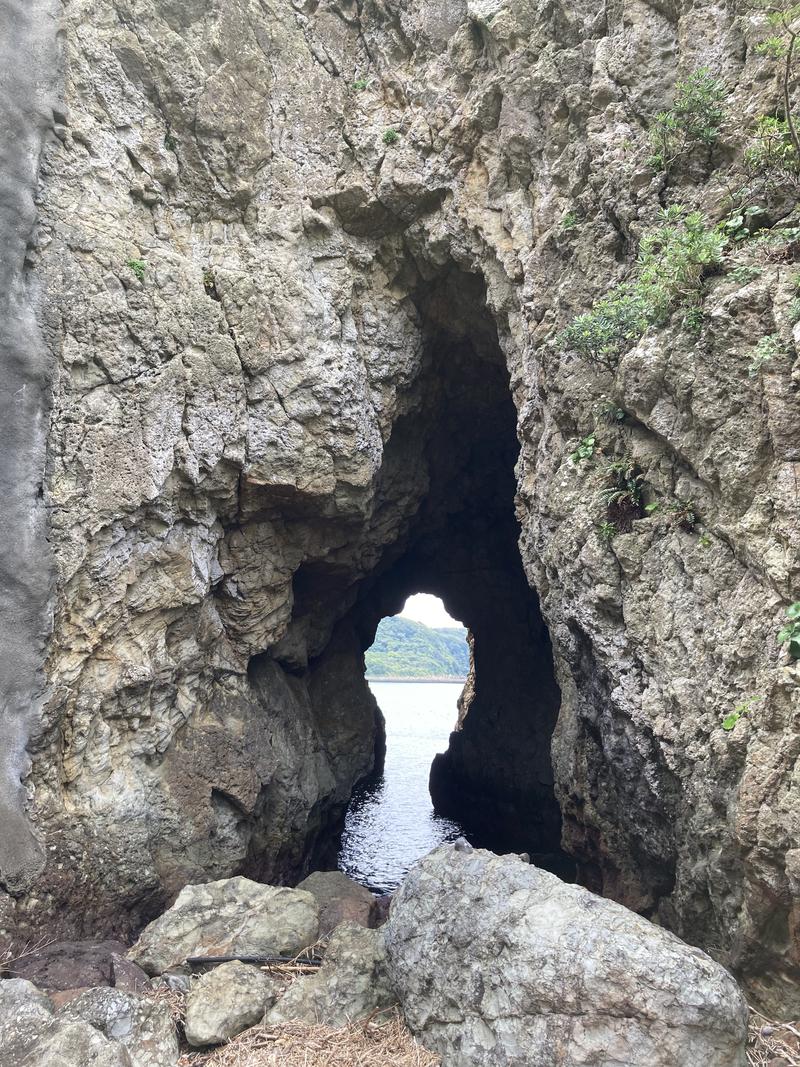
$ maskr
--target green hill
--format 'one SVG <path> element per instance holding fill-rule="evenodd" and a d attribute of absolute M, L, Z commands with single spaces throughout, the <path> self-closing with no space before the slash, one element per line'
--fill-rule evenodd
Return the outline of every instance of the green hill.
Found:
<path fill-rule="evenodd" d="M 398 616 L 382 619 L 378 628 L 373 646 L 366 652 L 367 677 L 410 677 L 414 678 L 441 677 L 465 678 L 469 665 L 469 655 L 466 640 L 467 631 L 463 627 L 443 628 L 430 628 L 421 623 Z"/>

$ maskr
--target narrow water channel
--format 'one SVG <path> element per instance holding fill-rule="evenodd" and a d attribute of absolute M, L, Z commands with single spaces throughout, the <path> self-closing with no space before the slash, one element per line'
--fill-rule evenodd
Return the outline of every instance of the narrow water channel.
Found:
<path fill-rule="evenodd" d="M 384 715 L 386 723 L 386 758 L 384 772 L 380 779 L 354 794 L 347 814 L 339 859 L 339 869 L 375 892 L 390 892 L 397 888 L 412 863 L 442 842 L 453 840 L 464 832 L 456 821 L 435 815 L 428 789 L 429 768 L 436 753 L 444 751 L 457 717 L 457 700 L 463 687 L 461 683 L 403 682 L 371 682 L 370 686 Z"/>

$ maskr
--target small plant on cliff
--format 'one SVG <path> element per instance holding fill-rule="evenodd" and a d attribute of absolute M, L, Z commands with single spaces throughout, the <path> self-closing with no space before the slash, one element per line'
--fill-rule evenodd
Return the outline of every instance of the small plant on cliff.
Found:
<path fill-rule="evenodd" d="M 760 181 L 765 191 L 787 186 L 796 188 L 800 179 L 800 157 L 793 139 L 790 125 L 787 120 L 773 116 L 762 116 L 758 121 L 753 135 L 744 153 L 744 163 L 748 178 L 752 181 Z"/>
<path fill-rule="evenodd" d="M 382 140 L 385 145 L 393 145 L 398 141 L 400 136 L 397 130 L 389 128 L 383 132 Z"/>
<path fill-rule="evenodd" d="M 681 205 L 673 205 L 662 212 L 662 225 L 648 232 L 641 240 L 635 280 L 620 284 L 595 303 L 590 311 L 576 317 L 557 338 L 560 346 L 610 369 L 614 368 L 620 356 L 638 340 L 650 325 L 663 325 L 673 309 L 681 306 L 691 309 L 697 307 L 701 298 L 703 276 L 721 262 L 726 239 L 717 229 L 708 227 L 702 214 L 695 212 L 687 214 Z"/>
<path fill-rule="evenodd" d="M 783 351 L 782 345 L 777 334 L 771 334 L 760 339 L 753 350 L 751 361 L 748 367 L 748 377 L 756 378 L 765 365 L 771 362 L 773 358 Z"/>
<path fill-rule="evenodd" d="M 725 115 L 724 100 L 726 93 L 724 85 L 712 76 L 708 68 L 700 68 L 677 85 L 675 101 L 672 108 L 657 114 L 650 132 L 650 142 L 653 151 L 647 162 L 655 171 L 667 170 L 678 159 L 699 145 L 711 146 L 717 141 Z"/>
<path fill-rule="evenodd" d="M 789 137 L 793 147 L 796 160 L 800 160 L 800 136 L 792 113 L 791 88 L 793 76 L 793 67 L 799 51 L 798 42 L 800 35 L 800 4 L 791 0 L 757 0 L 752 6 L 766 13 L 770 26 L 775 32 L 757 46 L 757 51 L 762 55 L 781 64 L 780 71 L 780 79 L 784 110 L 784 119 Z"/>
<path fill-rule="evenodd" d="M 796 660 L 800 659 L 800 602 L 793 602 L 786 611 L 787 624 L 778 632 L 778 642 L 786 645 L 790 656 Z"/>
<path fill-rule="evenodd" d="M 722 729 L 728 732 L 732 731 L 735 727 L 739 720 L 751 712 L 756 703 L 764 699 L 762 696 L 752 696 L 746 698 L 722 719 Z"/>
<path fill-rule="evenodd" d="M 569 232 L 577 228 L 580 223 L 580 217 L 575 210 L 568 210 L 562 218 L 559 224 L 559 229 L 563 232 Z"/>
<path fill-rule="evenodd" d="M 574 451 L 570 453 L 569 458 L 573 464 L 577 464 L 584 460 L 591 459 L 594 454 L 596 447 L 596 435 L 592 433 L 580 440 Z"/>
<path fill-rule="evenodd" d="M 177 148 L 177 141 L 173 134 L 167 131 L 164 138 L 164 146 L 170 151 L 175 152 Z"/>
<path fill-rule="evenodd" d="M 602 541 L 607 543 L 611 541 L 618 532 L 616 524 L 610 521 L 604 521 L 598 524 L 598 535 Z"/>
<path fill-rule="evenodd" d="M 352 86 L 355 91 L 362 91 L 368 89 L 368 83 L 367 79 L 358 79 L 353 82 L 353 86 Z"/>
<path fill-rule="evenodd" d="M 127 261 L 127 266 L 140 283 L 144 280 L 146 265 L 144 260 L 132 258 Z"/>
<path fill-rule="evenodd" d="M 644 513 L 643 496 L 645 485 L 643 473 L 631 456 L 625 455 L 619 459 L 609 462 L 605 468 L 608 485 L 600 491 L 600 496 L 606 507 L 608 519 L 621 528 L 625 528 L 633 518 L 641 517 Z"/>
<path fill-rule="evenodd" d="M 670 504 L 668 509 L 671 521 L 676 525 L 687 532 L 693 532 L 698 522 L 698 518 L 697 511 L 692 500 L 682 499 L 678 499 Z"/>
<path fill-rule="evenodd" d="M 599 414 L 600 418 L 605 422 L 611 425 L 617 425 L 625 421 L 626 415 L 626 411 L 610 400 L 606 399 L 600 404 Z"/>

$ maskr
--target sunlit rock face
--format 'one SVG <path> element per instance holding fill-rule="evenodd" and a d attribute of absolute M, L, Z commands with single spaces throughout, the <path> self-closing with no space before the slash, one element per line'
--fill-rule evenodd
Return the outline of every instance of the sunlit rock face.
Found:
<path fill-rule="evenodd" d="M 754 47 L 764 28 L 720 3 L 643 3 L 401 2 L 353 4 L 202 0 L 70 0 L 10 6 L 5 113 L 21 133 L 2 146 L 21 200 L 0 199 L 0 232 L 7 233 L 2 312 L 9 351 L 4 395 L 26 397 L 13 448 L 31 464 L 2 482 L 15 510 L 2 547 L 2 573 L 36 589 L 2 604 L 16 653 L 3 683 L 5 747 L 2 929 L 122 934 L 158 912 L 183 884 L 241 873 L 283 881 L 299 877 L 328 850 L 354 783 L 372 768 L 382 728 L 360 670 L 377 619 L 408 590 L 438 591 L 475 632 L 475 696 L 448 759 L 480 794 L 539 812 L 592 888 L 650 915 L 734 967 L 760 1002 L 797 1011 L 800 848 L 798 672 L 775 642 L 783 610 L 798 592 L 797 398 L 791 318 L 793 251 L 763 257 L 756 275 L 721 273 L 708 280 L 699 334 L 675 321 L 649 333 L 609 370 L 568 355 L 553 342 L 558 330 L 624 276 L 664 203 L 681 202 L 716 219 L 754 120 L 780 103 L 775 71 Z M 704 63 L 725 83 L 730 121 L 719 144 L 665 176 L 648 168 L 648 124 L 672 100 L 676 80 Z M 637 517 L 609 543 L 600 537 L 602 462 L 630 452 L 662 510 Z M 752 378 L 747 370 L 757 340 L 776 333 L 782 353 Z M 701 522 L 693 532 L 669 520 L 669 505 L 691 498 Z M 520 685 L 503 685 L 493 647 L 512 651 Z M 759 698 L 730 734 L 720 730 L 721 717 L 749 696 Z M 490 780 L 476 781 L 469 746 L 486 744 Z M 588 462 L 569 460 L 578 441 L 596 430 L 597 454 Z M 490 618 L 516 634 L 509 644 L 488 631 Z M 496 796 L 506 766 L 508 796 Z M 610 404 L 624 419 L 601 420 Z"/>

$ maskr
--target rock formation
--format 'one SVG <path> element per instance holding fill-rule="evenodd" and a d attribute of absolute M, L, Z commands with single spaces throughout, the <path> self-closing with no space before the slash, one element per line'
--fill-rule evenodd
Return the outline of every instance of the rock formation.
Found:
<path fill-rule="evenodd" d="M 385 934 L 388 970 L 410 1027 L 426 1046 L 442 1055 L 444 1067 L 660 1067 L 746 1067 L 747 1006 L 731 975 L 702 952 L 682 944 L 677 938 L 615 903 L 601 899 L 511 855 L 499 857 L 480 849 L 460 853 L 452 846 L 442 846 L 413 867 L 395 898 Z"/>
<path fill-rule="evenodd" d="M 763 19 L 730 0 L 553 0 L 240 0 L 3 0 L 0 186 L 4 534 L 0 554 L 4 638 L 0 927 L 7 938 L 46 928 L 62 937 L 132 933 L 189 883 L 233 875 L 295 881 L 327 857 L 354 784 L 370 771 L 381 746 L 381 719 L 363 680 L 363 654 L 380 620 L 414 591 L 436 592 L 472 632 L 475 671 L 461 729 L 441 766 L 441 788 L 459 803 L 528 830 L 528 851 L 567 849 L 587 886 L 660 921 L 735 969 L 761 1004 L 798 1010 L 800 885 L 798 669 L 775 642 L 785 606 L 798 595 L 797 373 L 792 309 L 797 238 L 789 232 L 727 261 L 704 284 L 702 312 L 652 327 L 611 366 L 582 359 L 556 341 L 559 331 L 630 272 L 641 239 L 675 203 L 720 220 L 757 120 L 781 104 L 777 67 L 754 47 L 767 33 Z M 681 80 L 704 65 L 724 87 L 727 122 L 718 140 L 665 171 L 654 169 L 648 132 Z M 606 529 L 601 463 L 629 456 L 655 510 Z M 760 339 L 772 338 L 773 355 L 747 373 Z M 751 710 L 727 733 L 720 719 L 744 701 Z M 765 220 L 775 228 L 790 209 L 771 198 Z M 594 433 L 587 463 L 569 457 Z M 696 521 L 674 520 L 689 501 Z"/>

